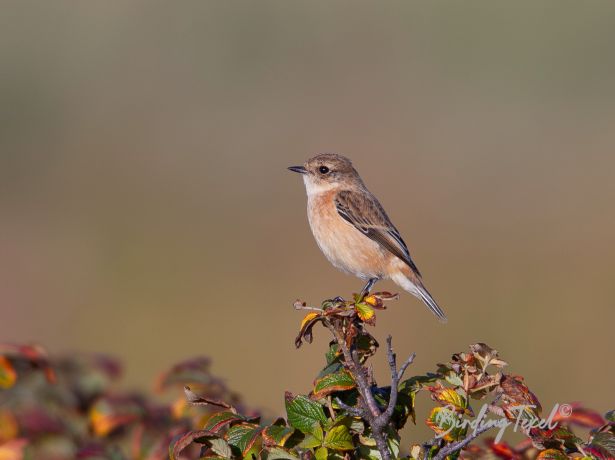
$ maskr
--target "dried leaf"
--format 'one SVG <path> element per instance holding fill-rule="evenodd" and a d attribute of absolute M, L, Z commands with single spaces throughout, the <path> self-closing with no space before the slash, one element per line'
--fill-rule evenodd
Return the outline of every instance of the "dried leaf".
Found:
<path fill-rule="evenodd" d="M 315 324 L 323 319 L 322 315 L 318 312 L 310 312 L 302 320 L 299 333 L 295 340 L 295 345 L 297 349 L 302 345 L 302 341 L 304 340 L 309 343 L 311 343 L 313 338 L 312 333 L 312 329 Z"/>
<path fill-rule="evenodd" d="M 186 398 L 187 402 L 192 405 L 201 406 L 213 405 L 230 409 L 231 407 L 230 405 L 222 401 L 216 399 L 203 397 L 198 395 L 192 391 L 189 386 L 185 386 L 184 391 Z"/>
<path fill-rule="evenodd" d="M 169 449 L 169 454 L 170 460 L 178 460 L 181 453 L 184 450 L 191 444 L 200 440 L 203 441 L 200 443 L 205 443 L 207 438 L 216 438 L 217 435 L 206 430 L 199 430 L 197 431 L 191 431 L 179 436 L 170 444 Z"/>

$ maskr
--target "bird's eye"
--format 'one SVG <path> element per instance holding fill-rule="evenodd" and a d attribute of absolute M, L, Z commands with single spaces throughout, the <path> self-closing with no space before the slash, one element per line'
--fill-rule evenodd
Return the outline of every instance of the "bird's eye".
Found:
<path fill-rule="evenodd" d="M 326 174 L 330 171 L 328 167 L 324 166 L 322 166 L 319 168 L 319 172 L 322 174 Z"/>

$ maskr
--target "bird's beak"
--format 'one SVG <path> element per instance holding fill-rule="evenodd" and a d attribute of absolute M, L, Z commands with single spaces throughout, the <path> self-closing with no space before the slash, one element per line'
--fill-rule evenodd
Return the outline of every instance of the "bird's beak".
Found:
<path fill-rule="evenodd" d="M 307 170 L 302 166 L 292 166 L 287 168 L 289 169 L 289 170 L 294 172 L 302 174 L 306 174 L 307 172 Z"/>

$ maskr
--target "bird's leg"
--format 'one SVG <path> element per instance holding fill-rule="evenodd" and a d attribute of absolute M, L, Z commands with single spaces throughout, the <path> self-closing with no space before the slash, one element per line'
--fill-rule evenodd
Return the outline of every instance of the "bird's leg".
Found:
<path fill-rule="evenodd" d="M 366 284 L 363 288 L 360 294 L 360 301 L 362 301 L 369 293 L 371 289 L 378 280 L 378 278 L 370 278 Z"/>

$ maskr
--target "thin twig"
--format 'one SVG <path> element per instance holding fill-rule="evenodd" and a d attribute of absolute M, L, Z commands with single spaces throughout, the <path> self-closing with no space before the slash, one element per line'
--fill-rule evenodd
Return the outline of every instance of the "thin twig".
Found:
<path fill-rule="evenodd" d="M 335 411 L 334 410 L 332 406 L 331 396 L 329 394 L 326 401 L 328 410 L 329 410 L 331 418 L 334 420 L 336 417 Z"/>
<path fill-rule="evenodd" d="M 366 413 L 362 410 L 356 407 L 350 406 L 346 404 L 338 398 L 336 398 L 336 403 L 344 410 L 350 414 L 354 416 L 360 417 L 364 417 Z"/>
<path fill-rule="evenodd" d="M 393 351 L 392 346 L 392 337 L 389 335 L 386 340 L 387 344 L 387 356 L 391 374 L 391 383 L 389 400 L 387 407 L 384 412 L 380 415 L 376 421 L 377 424 L 384 428 L 389 424 L 397 402 L 399 381 L 407 368 L 413 361 L 415 357 L 414 352 L 402 365 L 399 372 L 397 371 L 396 355 Z"/>
<path fill-rule="evenodd" d="M 432 460 L 444 460 L 448 456 L 462 449 L 476 438 L 493 427 L 494 426 L 488 425 L 487 426 L 483 426 L 475 430 L 467 436 L 462 440 L 449 444 L 443 448 L 434 456 Z"/>
<path fill-rule="evenodd" d="M 402 379 L 405 372 L 409 366 L 411 364 L 412 364 L 417 354 L 413 353 L 412 353 L 402 365 L 400 368 L 399 373 L 399 380 L 401 380 Z"/>
<path fill-rule="evenodd" d="M 386 340 L 387 344 L 387 356 L 391 374 L 391 383 L 389 400 L 385 411 L 377 418 L 376 423 L 382 427 L 388 425 L 393 414 L 395 406 L 397 402 L 398 390 L 398 374 L 396 364 L 396 355 L 392 349 L 392 337 L 389 335 Z"/>
<path fill-rule="evenodd" d="M 320 312 L 324 311 L 320 308 L 307 306 L 300 305 L 298 305 L 293 307 L 297 310 L 303 310 Z"/>

